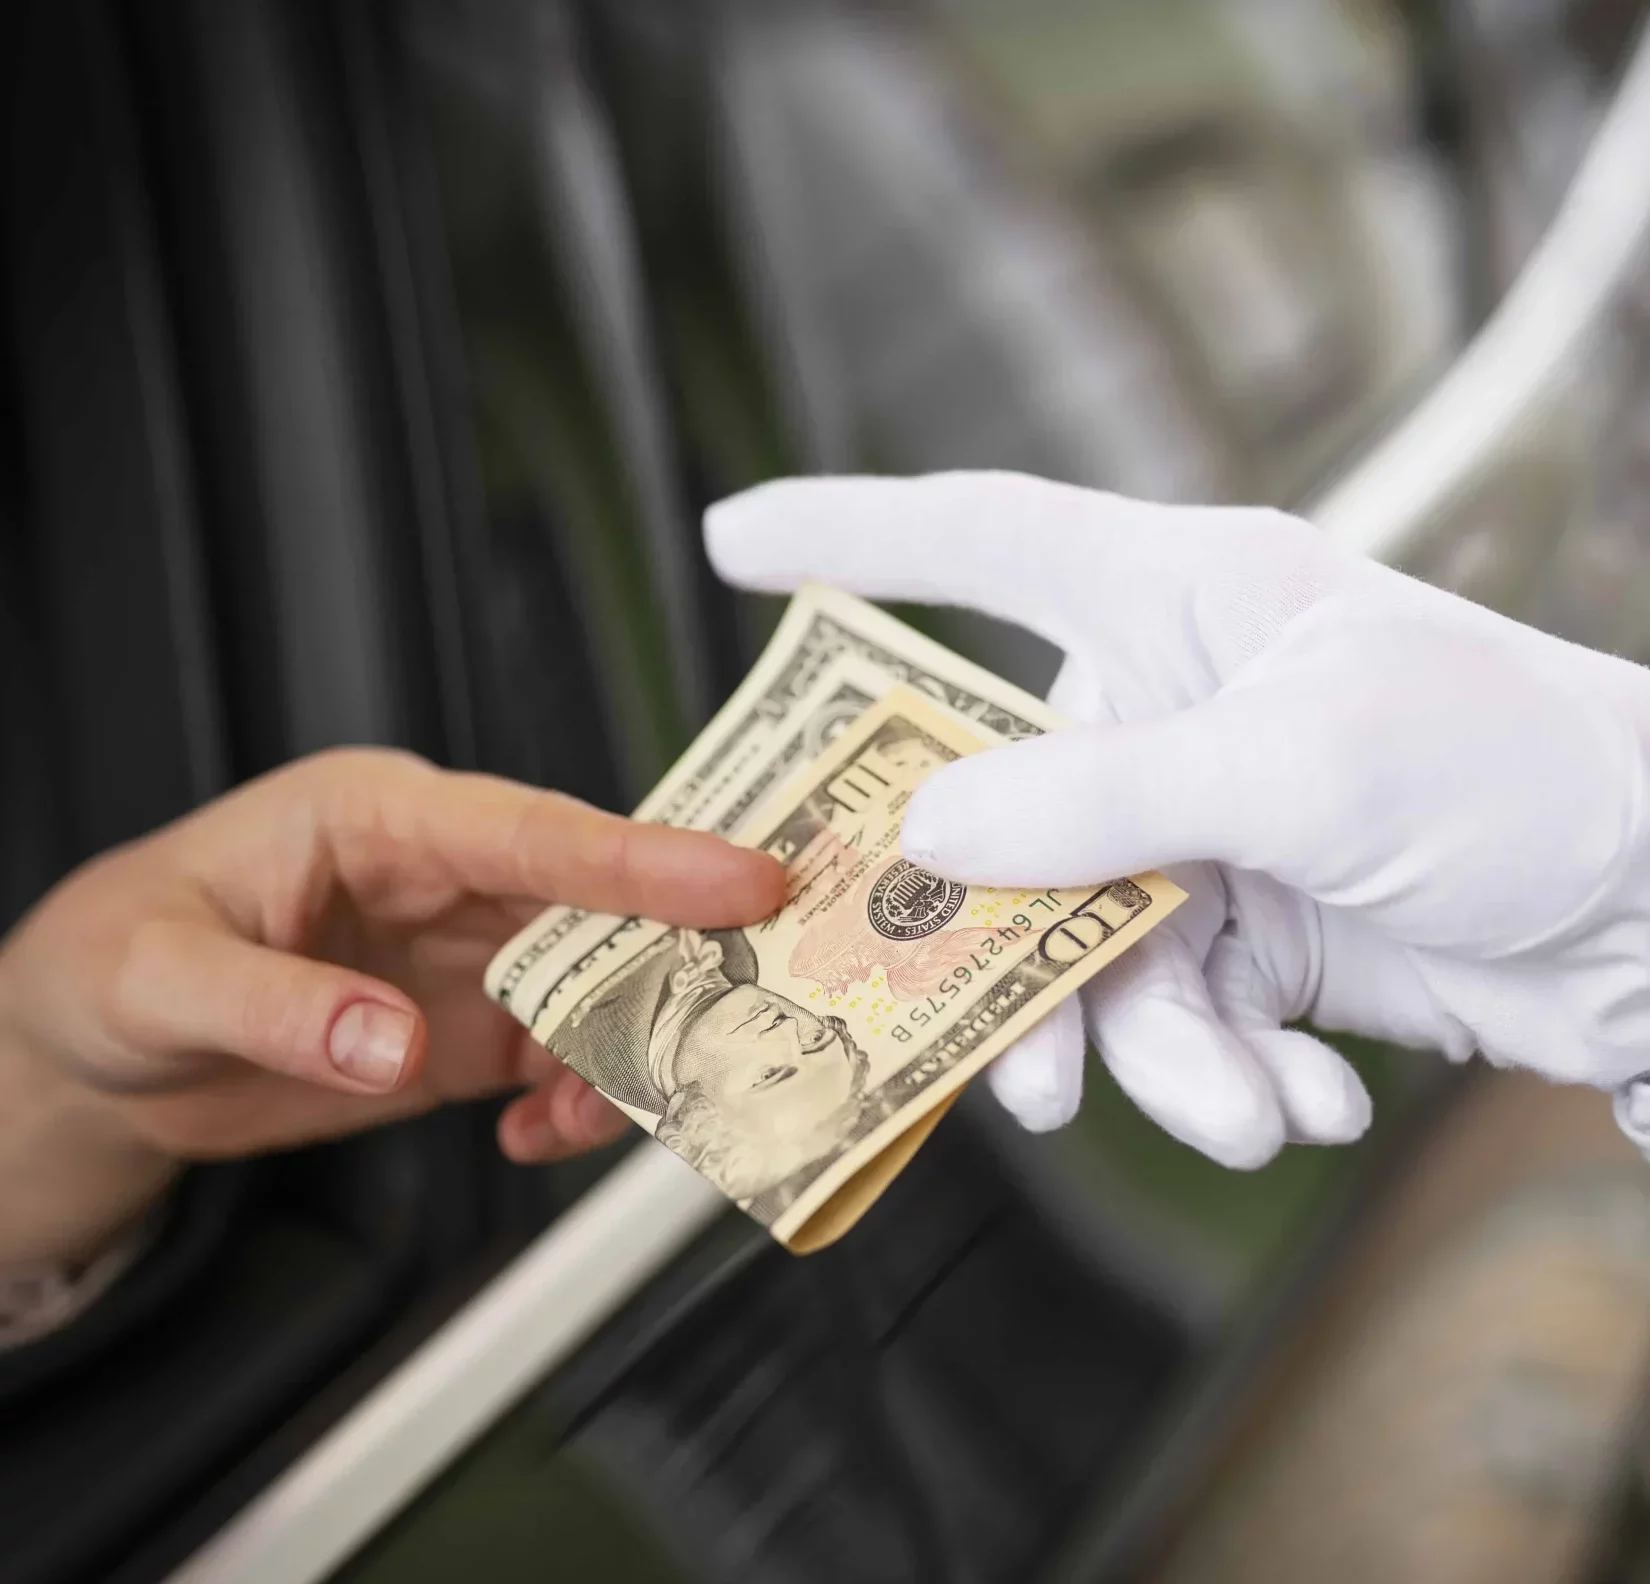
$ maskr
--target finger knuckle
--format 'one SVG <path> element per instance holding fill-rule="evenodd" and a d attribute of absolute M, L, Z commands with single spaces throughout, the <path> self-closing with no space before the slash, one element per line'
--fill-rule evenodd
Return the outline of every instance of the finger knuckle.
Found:
<path fill-rule="evenodd" d="M 641 827 L 630 820 L 615 820 L 609 824 L 602 859 L 604 878 L 610 883 L 621 908 L 627 912 L 638 910 L 645 885 L 644 862 L 640 849 Z"/>
<path fill-rule="evenodd" d="M 99 1025 L 140 1046 L 152 1045 L 163 1033 L 156 1018 L 152 988 L 160 977 L 160 968 L 175 931 L 169 920 L 140 920 L 125 936 L 116 951 L 111 971 L 93 986 L 91 998 Z"/>
<path fill-rule="evenodd" d="M 394 747 L 345 745 L 323 749 L 294 762 L 288 769 L 299 776 L 313 776 L 328 784 L 351 788 L 386 777 L 400 778 L 412 774 L 422 774 L 436 769 L 429 760 L 412 751 Z"/>
<path fill-rule="evenodd" d="M 525 893 L 548 898 L 560 887 L 553 859 L 568 811 L 556 794 L 539 793 L 523 799 L 513 818 L 503 825 L 504 858 L 519 877 L 520 887 Z"/>
<path fill-rule="evenodd" d="M 256 1054 L 283 1068 L 302 1068 L 320 1059 L 332 1000 L 321 987 L 292 984 L 283 974 L 248 975 L 239 988 L 233 1010 L 234 1034 L 243 1050 Z"/>

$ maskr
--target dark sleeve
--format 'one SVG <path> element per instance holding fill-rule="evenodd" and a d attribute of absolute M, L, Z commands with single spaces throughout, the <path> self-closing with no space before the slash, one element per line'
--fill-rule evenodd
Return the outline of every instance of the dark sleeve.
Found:
<path fill-rule="evenodd" d="M 0 1417 L 20 1410 L 29 1398 L 86 1369 L 164 1311 L 197 1279 L 219 1250 L 244 1196 L 245 1168 L 218 1167 L 188 1173 L 176 1191 L 164 1226 L 154 1245 L 87 1310 L 68 1325 L 24 1346 L 0 1351 Z"/>
<path fill-rule="evenodd" d="M 272 1471 L 247 1481 L 248 1460 L 261 1456 L 269 1439 L 382 1317 L 386 1295 L 384 1266 L 337 1228 L 264 1190 L 268 1162 L 196 1168 L 183 1183 L 159 1242 L 94 1305 L 62 1330 L 0 1356 L 0 1576 L 9 1584 L 77 1584 L 81 1581 L 163 1577 Z M 157 1549 L 167 1554 L 163 1565 L 146 1561 Z"/>

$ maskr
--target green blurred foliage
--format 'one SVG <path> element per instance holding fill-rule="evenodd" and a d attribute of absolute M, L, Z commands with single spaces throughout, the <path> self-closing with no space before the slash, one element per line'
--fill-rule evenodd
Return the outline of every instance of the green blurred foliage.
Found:
<path fill-rule="evenodd" d="M 1168 1135 L 1137 1110 L 1091 1051 L 1083 1108 L 1058 1145 L 1066 1170 L 1096 1193 L 1112 1192 L 1119 1181 L 1147 1207 L 1229 1272 L 1236 1293 L 1252 1291 L 1287 1258 L 1308 1225 L 1347 1191 L 1361 1156 L 1380 1129 L 1395 1124 L 1424 1074 L 1418 1063 L 1437 1060 L 1344 1035 L 1329 1039 L 1357 1067 L 1374 1101 L 1376 1122 L 1369 1139 L 1352 1147 L 1288 1146 L 1269 1165 L 1256 1172 L 1230 1171 Z"/>

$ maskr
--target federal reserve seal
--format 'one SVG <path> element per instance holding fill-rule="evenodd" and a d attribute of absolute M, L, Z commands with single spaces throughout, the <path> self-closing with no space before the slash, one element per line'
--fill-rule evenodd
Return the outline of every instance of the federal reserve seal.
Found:
<path fill-rule="evenodd" d="M 884 938 L 909 941 L 927 936 L 943 928 L 958 912 L 968 891 L 965 885 L 945 880 L 900 858 L 893 863 L 876 882 L 869 897 L 868 914 L 872 926 Z"/>

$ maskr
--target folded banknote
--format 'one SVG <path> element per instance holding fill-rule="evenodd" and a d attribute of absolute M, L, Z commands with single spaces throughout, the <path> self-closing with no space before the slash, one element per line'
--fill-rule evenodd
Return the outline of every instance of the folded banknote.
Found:
<path fill-rule="evenodd" d="M 835 590 L 810 585 L 799 592 L 751 674 L 644 803 L 636 817 L 716 832 L 774 855 L 788 870 L 787 900 L 776 916 L 750 928 L 700 931 L 552 906 L 506 945 L 487 968 L 486 987 L 541 1043 L 799 1254 L 821 1247 L 847 1232 L 914 1153 L 969 1080 L 1057 1004 L 1166 917 L 1184 895 L 1157 873 L 1057 890 L 964 885 L 929 873 L 901 856 L 898 832 L 912 791 L 952 759 L 1060 725 L 1045 705 L 880 611 Z"/>

